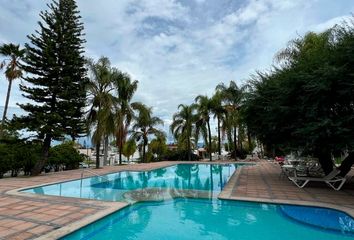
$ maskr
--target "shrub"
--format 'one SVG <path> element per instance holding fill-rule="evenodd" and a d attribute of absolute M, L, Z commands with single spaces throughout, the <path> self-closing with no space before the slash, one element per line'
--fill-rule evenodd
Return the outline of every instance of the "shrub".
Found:
<path fill-rule="evenodd" d="M 127 156 L 127 158 L 129 162 L 131 155 L 132 157 L 135 152 L 137 148 L 135 140 L 128 140 L 128 141 L 124 143 L 122 151 L 122 153 L 126 158 Z"/>
<path fill-rule="evenodd" d="M 247 155 L 248 152 L 244 149 L 237 149 L 236 152 L 236 156 L 240 159 L 245 159 Z M 233 150 L 231 153 L 228 154 L 233 158 L 234 156 L 234 152 Z"/>
<path fill-rule="evenodd" d="M 18 138 L 15 136 L 7 136 L 1 140 L 0 147 L 0 154 L 1 158 L 0 163 L 0 177 L 4 177 L 2 176 L 9 171 L 11 171 L 11 176 L 16 177 L 22 169 L 25 175 L 29 175 L 30 172 L 35 163 L 39 158 L 41 149 L 41 145 L 30 142 L 27 142 Z"/>
<path fill-rule="evenodd" d="M 17 153 L 15 157 L 20 163 L 21 161 L 22 169 L 24 171 L 24 175 L 30 175 L 32 169 L 41 156 L 42 147 L 41 144 L 35 143 L 28 143 L 25 145 L 23 145 L 22 150 Z"/>
<path fill-rule="evenodd" d="M 13 161 L 13 155 L 12 148 L 9 148 L 7 144 L 0 144 L 0 154 L 1 158 L 0 165 L 0 177 L 1 179 L 4 175 L 6 173 L 11 170 L 11 164 Z"/>
<path fill-rule="evenodd" d="M 184 160 L 188 159 L 188 151 L 186 150 L 177 150 L 173 151 L 171 150 L 167 150 L 165 154 L 162 158 L 162 159 L 171 161 L 175 161 Z M 191 156 L 191 160 L 194 161 L 202 159 L 197 155 L 192 153 Z"/>
<path fill-rule="evenodd" d="M 75 169 L 79 168 L 79 163 L 84 161 L 85 159 L 74 147 L 74 143 L 72 142 L 65 142 L 61 144 L 53 147 L 52 147 L 49 152 L 48 162 L 50 166 L 50 167 L 54 168 L 55 171 L 64 170 L 68 170 Z"/>

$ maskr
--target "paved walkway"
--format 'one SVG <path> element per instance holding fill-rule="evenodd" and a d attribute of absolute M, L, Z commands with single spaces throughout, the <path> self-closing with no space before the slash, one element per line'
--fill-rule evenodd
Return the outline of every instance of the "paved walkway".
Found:
<path fill-rule="evenodd" d="M 92 221 L 95 218 L 99 218 L 126 205 L 126 203 L 114 202 L 105 202 L 72 198 L 64 198 L 52 196 L 45 196 L 21 193 L 7 194 L 10 190 L 48 183 L 81 178 L 81 170 L 70 171 L 54 173 L 33 177 L 21 177 L 0 179 L 0 239 L 12 240 L 13 239 L 32 239 L 43 235 L 49 232 L 75 223 L 76 227 L 78 223 L 89 215 Z M 143 171 L 167 166 L 176 164 L 174 162 L 161 162 L 157 163 L 128 165 L 118 166 L 91 170 L 98 174 L 102 174 L 125 170 L 132 170 Z M 91 173 L 85 172 L 85 177 L 93 175 Z M 69 226 L 67 231 L 72 230 Z"/>
<path fill-rule="evenodd" d="M 348 180 L 340 191 L 335 191 L 324 183 L 314 182 L 308 183 L 305 188 L 301 189 L 297 187 L 285 177 L 280 176 L 281 171 L 279 165 L 265 161 L 261 161 L 254 167 L 247 166 L 239 169 L 237 174 L 233 175 L 225 189 L 218 197 L 225 199 L 243 200 L 267 202 L 307 205 L 330 207 L 345 211 L 354 217 L 354 176 L 349 182 Z M 347 175 L 352 176 L 354 175 L 354 171 L 353 170 Z"/>
<path fill-rule="evenodd" d="M 54 230 L 60 229 L 61 234 L 70 232 L 127 205 L 127 203 L 119 202 L 106 202 L 80 199 L 76 198 L 67 198 L 19 193 L 13 190 L 43 184 L 81 178 L 81 169 L 63 172 L 53 173 L 35 177 L 23 177 L 0 179 L 0 239 L 33 239 L 42 236 L 42 239 L 53 239 L 58 236 Z M 280 168 L 274 164 L 262 161 L 255 166 L 247 166 L 238 169 L 220 195 L 221 198 L 242 200 L 289 203 L 334 207 L 345 211 L 354 216 L 354 181 L 345 184 L 342 191 L 335 191 L 323 184 L 310 185 L 304 189 L 298 188 L 285 178 L 279 179 Z M 99 174 L 128 170 L 143 171 L 168 166 L 183 162 L 160 162 L 156 163 L 128 165 L 111 167 L 92 171 Z M 85 172 L 85 176 L 91 176 L 90 172 Z"/>

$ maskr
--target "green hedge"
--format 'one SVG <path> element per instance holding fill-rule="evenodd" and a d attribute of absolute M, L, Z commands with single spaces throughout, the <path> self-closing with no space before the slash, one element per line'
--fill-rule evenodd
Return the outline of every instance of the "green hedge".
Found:
<path fill-rule="evenodd" d="M 54 171 L 75 169 L 79 168 L 79 163 L 84 161 L 85 160 L 84 156 L 79 153 L 74 147 L 74 142 L 65 142 L 61 144 L 56 146 L 55 146 L 50 149 L 49 154 L 48 163 L 50 167 L 54 169 Z"/>
<path fill-rule="evenodd" d="M 42 143 L 28 142 L 15 138 L 9 138 L 0 142 L 0 179 L 7 173 L 10 172 L 12 177 L 16 177 L 22 170 L 25 175 L 29 175 L 36 162 L 40 159 L 42 151 Z M 46 171 L 50 171 L 69 170 L 79 168 L 79 163 L 85 160 L 84 156 L 79 153 L 74 147 L 74 142 L 64 142 L 62 144 L 52 147 L 49 153 L 48 164 L 45 168 Z"/>
<path fill-rule="evenodd" d="M 0 178 L 2 178 L 6 172 L 11 171 L 11 176 L 16 177 L 21 170 L 24 171 L 24 175 L 29 175 L 32 168 L 40 156 L 41 150 L 41 146 L 38 144 L 23 142 L 17 140 L 15 141 L 9 141 L 0 143 L 0 154 L 1 158 L 0 165 Z"/>

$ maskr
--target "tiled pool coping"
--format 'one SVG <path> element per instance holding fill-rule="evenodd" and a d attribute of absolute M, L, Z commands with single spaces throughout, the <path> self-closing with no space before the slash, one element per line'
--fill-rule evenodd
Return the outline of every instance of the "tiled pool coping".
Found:
<path fill-rule="evenodd" d="M 128 205 L 123 202 L 107 202 L 92 200 L 30 194 L 18 191 L 28 188 L 77 179 L 81 177 L 81 169 L 28 178 L 12 178 L 0 180 L 0 238 L 13 239 L 57 239 Z M 354 194 L 353 181 L 345 185 L 343 191 L 337 192 L 324 185 L 316 186 L 310 186 L 306 189 L 299 189 L 285 179 L 279 179 L 280 170 L 278 166 L 261 160 L 256 166 L 238 168 L 220 195 L 219 199 L 291 204 L 324 207 L 336 209 L 345 212 L 354 217 Z M 176 162 L 164 162 L 118 166 L 94 170 L 98 174 L 105 174 L 120 171 L 146 171 L 182 163 L 196 163 L 180 161 Z M 10 217 L 9 223 L 1 224 Z M 214 163 L 236 163 L 223 161 Z M 31 206 L 39 205 L 31 211 Z M 321 196 L 317 198 L 313 191 Z M 84 176 L 91 176 L 89 172 Z M 16 228 L 12 226 L 23 226 Z M 321 197 L 324 193 L 325 197 Z"/>
<path fill-rule="evenodd" d="M 269 203 L 282 204 L 291 204 L 296 205 L 321 207 L 335 209 L 346 213 L 354 218 L 354 183 L 353 178 L 345 184 L 341 191 L 335 191 L 323 183 L 317 183 L 301 190 L 285 178 L 282 178 L 280 174 L 280 168 L 275 164 L 265 161 L 261 161 L 253 168 L 246 166 L 243 168 L 238 168 L 218 197 L 220 199 L 229 200 L 248 201 Z M 354 171 L 352 170 L 349 175 L 354 175 Z"/>

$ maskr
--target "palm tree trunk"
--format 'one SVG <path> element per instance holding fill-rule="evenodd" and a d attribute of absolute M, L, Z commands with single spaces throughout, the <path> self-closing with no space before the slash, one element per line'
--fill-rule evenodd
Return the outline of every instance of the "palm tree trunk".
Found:
<path fill-rule="evenodd" d="M 240 133 L 238 137 L 239 148 L 242 153 L 243 146 L 242 141 L 242 137 L 241 139 Z M 240 128 L 239 127 L 239 129 L 240 129 Z"/>
<path fill-rule="evenodd" d="M 117 141 L 120 141 L 118 142 L 119 148 L 118 146 L 119 150 L 119 163 L 121 166 L 122 162 L 122 158 L 123 142 L 123 129 L 121 126 L 120 135 L 119 133 L 119 138 L 117 138 Z"/>
<path fill-rule="evenodd" d="M 121 166 L 122 162 L 122 146 L 121 145 L 123 144 L 120 144 L 119 151 L 119 163 Z M 128 160 L 129 162 L 129 157 Z"/>
<path fill-rule="evenodd" d="M 220 126 L 220 119 L 219 117 L 217 118 L 218 124 L 218 152 L 220 158 L 221 152 L 221 141 Z"/>
<path fill-rule="evenodd" d="M 211 146 L 211 134 L 210 123 L 211 122 L 207 121 L 208 131 L 208 136 L 209 142 L 208 144 L 209 148 L 208 146 L 209 152 L 209 160 L 212 161 L 212 157 L 211 152 L 212 151 Z"/>
<path fill-rule="evenodd" d="M 190 136 L 189 135 L 191 134 L 187 134 L 188 136 L 187 135 L 187 140 L 188 148 L 187 146 L 188 152 L 188 161 L 191 161 L 191 149 Z"/>
<path fill-rule="evenodd" d="M 35 166 L 33 167 L 31 171 L 31 175 L 34 176 L 39 175 L 42 171 L 43 168 L 47 162 L 48 159 L 50 146 L 52 137 L 51 134 L 47 134 L 45 138 L 43 143 L 42 156 L 40 160 L 36 162 Z"/>
<path fill-rule="evenodd" d="M 144 160 L 146 160 L 145 157 L 145 152 L 146 142 L 144 138 L 143 143 L 143 154 L 142 159 L 143 157 L 142 161 L 143 159 L 143 163 L 147 162 Z"/>
<path fill-rule="evenodd" d="M 236 162 L 237 158 L 237 128 L 235 125 L 234 130 L 234 142 L 233 140 L 234 146 L 234 157 Z"/>
<path fill-rule="evenodd" d="M 100 140 L 96 145 L 96 167 L 97 169 L 100 168 Z"/>
<path fill-rule="evenodd" d="M 147 138 L 143 137 L 143 163 L 144 163 L 146 159 L 145 158 L 145 147 L 147 144 Z"/>
<path fill-rule="evenodd" d="M 12 80 L 9 80 L 9 82 L 7 92 L 5 104 L 4 109 L 2 121 L 2 125 L 6 124 L 5 123 L 8 107 L 9 101 L 11 90 L 12 84 Z"/>
<path fill-rule="evenodd" d="M 119 129 L 119 134 L 118 132 L 117 137 L 116 139 L 119 152 L 119 163 L 121 166 L 122 162 L 122 157 L 123 141 L 123 135 L 124 127 L 123 129 L 122 124 L 121 122 Z"/>
<path fill-rule="evenodd" d="M 108 145 L 109 139 L 108 141 L 108 136 L 105 136 L 104 141 L 104 157 L 103 164 L 104 166 L 107 165 L 108 159 L 108 147 L 109 143 Z"/>
<path fill-rule="evenodd" d="M 231 152 L 233 151 L 231 151 L 232 141 L 233 143 L 232 138 L 232 128 L 231 126 L 226 129 L 227 131 L 228 146 L 228 151 Z"/>
<path fill-rule="evenodd" d="M 248 142 L 249 150 L 249 154 L 253 153 L 252 152 L 251 146 L 252 144 L 251 139 L 251 135 L 249 130 L 247 127 L 247 134 Z"/>

